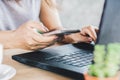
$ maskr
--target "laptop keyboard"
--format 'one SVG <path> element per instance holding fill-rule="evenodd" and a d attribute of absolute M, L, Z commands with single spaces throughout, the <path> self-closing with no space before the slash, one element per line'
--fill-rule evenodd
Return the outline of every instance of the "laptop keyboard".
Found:
<path fill-rule="evenodd" d="M 89 53 L 85 51 L 78 51 L 71 54 L 69 54 L 62 56 L 56 56 L 48 58 L 45 59 L 50 61 L 51 60 L 57 62 L 59 62 L 65 64 L 74 66 L 78 67 L 82 67 L 88 65 L 90 65 L 92 62 L 93 57 L 93 53 L 89 52 Z"/>

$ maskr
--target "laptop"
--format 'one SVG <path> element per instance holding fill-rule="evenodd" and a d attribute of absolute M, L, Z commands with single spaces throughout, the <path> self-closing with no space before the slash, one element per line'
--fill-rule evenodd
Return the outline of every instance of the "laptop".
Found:
<path fill-rule="evenodd" d="M 31 66 L 46 70 L 59 74 L 65 76 L 72 78 L 70 79 L 79 80 L 84 80 L 84 78 L 83 74 L 88 71 L 89 65 L 93 63 L 93 54 L 94 46 L 93 44 L 81 43 L 78 43 L 74 44 L 68 44 L 60 46 L 48 48 L 40 50 L 34 51 L 35 52 L 24 53 L 17 55 L 13 55 L 12 58 L 13 59 L 21 63 Z M 120 17 L 120 9 L 119 11 L 120 4 L 119 6 L 120 0 L 105 0 L 104 6 L 103 8 L 103 12 L 100 23 L 99 28 L 100 29 L 98 34 L 97 43 L 98 44 L 107 44 L 111 42 L 120 42 L 119 32 L 120 28 L 120 21 L 119 23 Z"/>

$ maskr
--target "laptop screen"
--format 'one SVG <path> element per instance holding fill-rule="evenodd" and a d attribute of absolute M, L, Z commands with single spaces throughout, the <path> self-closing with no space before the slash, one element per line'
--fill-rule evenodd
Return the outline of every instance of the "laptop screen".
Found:
<path fill-rule="evenodd" d="M 100 27 L 99 25 L 100 30 L 98 34 L 98 39 L 97 43 L 100 44 L 106 44 L 116 42 L 120 42 L 120 8 L 119 10 L 120 6 L 120 0 L 105 0 L 105 3 L 102 16 L 101 18 Z"/>

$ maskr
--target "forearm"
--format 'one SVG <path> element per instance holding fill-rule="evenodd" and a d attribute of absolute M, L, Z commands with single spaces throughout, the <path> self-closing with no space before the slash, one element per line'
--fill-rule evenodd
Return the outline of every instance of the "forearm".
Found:
<path fill-rule="evenodd" d="M 54 30 L 63 29 L 59 16 L 57 8 L 55 6 L 56 5 L 55 0 L 51 0 L 54 5 L 54 6 L 50 5 L 49 5 L 44 1 L 46 0 L 42 0 L 41 11 L 40 10 L 41 14 L 40 12 L 40 18 L 44 25 L 50 30 Z"/>
<path fill-rule="evenodd" d="M 14 36 L 13 31 L 0 31 L 0 42 L 4 47 L 6 49 L 11 48 L 11 47 L 13 44 Z"/>

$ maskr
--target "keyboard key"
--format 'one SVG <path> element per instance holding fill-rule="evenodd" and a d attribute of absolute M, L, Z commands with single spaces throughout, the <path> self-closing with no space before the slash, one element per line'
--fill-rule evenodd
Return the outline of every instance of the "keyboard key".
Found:
<path fill-rule="evenodd" d="M 51 60 L 57 62 L 59 62 L 65 64 L 79 67 L 88 65 L 92 63 L 91 61 L 93 60 L 93 54 L 91 53 L 89 53 L 85 51 L 81 52 L 83 51 L 78 51 L 71 54 L 62 56 L 56 56 L 45 59 L 47 60 Z"/>

